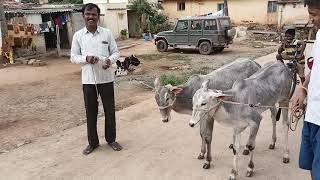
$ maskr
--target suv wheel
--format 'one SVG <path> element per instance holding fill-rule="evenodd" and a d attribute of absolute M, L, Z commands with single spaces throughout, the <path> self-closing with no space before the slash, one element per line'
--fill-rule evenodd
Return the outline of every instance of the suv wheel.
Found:
<path fill-rule="evenodd" d="M 206 41 L 202 42 L 201 42 L 199 46 L 199 50 L 200 54 L 207 55 L 211 54 L 212 50 L 212 46 L 211 46 L 210 42 Z"/>
<path fill-rule="evenodd" d="M 168 45 L 166 41 L 162 39 L 161 39 L 157 41 L 156 46 L 158 51 L 161 52 L 166 52 L 168 49 Z"/>

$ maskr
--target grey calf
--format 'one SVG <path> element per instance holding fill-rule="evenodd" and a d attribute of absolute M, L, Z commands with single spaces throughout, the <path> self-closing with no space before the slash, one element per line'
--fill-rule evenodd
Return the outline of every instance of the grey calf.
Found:
<path fill-rule="evenodd" d="M 289 94 L 292 82 L 292 75 L 286 66 L 282 62 L 277 62 L 268 66 L 249 78 L 237 81 L 231 89 L 224 92 L 210 89 L 206 82 L 203 83 L 203 87 L 196 92 L 193 98 L 193 107 L 192 118 L 189 123 L 192 128 L 195 124 L 199 122 L 210 127 L 213 125 L 213 121 L 215 120 L 220 123 L 232 127 L 234 131 L 233 136 L 234 166 L 229 177 L 230 180 L 234 180 L 238 174 L 238 157 L 240 146 L 240 136 L 242 131 L 249 127 L 250 127 L 250 136 L 246 146 L 250 151 L 250 160 L 248 165 L 247 176 L 252 176 L 254 167 L 253 158 L 253 151 L 255 148 L 255 141 L 256 137 L 262 117 L 261 113 L 268 109 L 268 107 L 251 107 L 247 105 L 242 105 L 225 102 L 222 100 L 226 100 L 233 102 L 237 102 L 245 104 L 260 104 L 264 106 L 274 106 L 277 102 L 282 107 L 289 107 Z M 289 162 L 288 135 L 289 124 L 288 121 L 288 109 L 283 109 L 283 124 L 285 135 L 284 161 L 285 163 Z M 208 132 L 208 134 L 212 134 L 212 132 Z"/>
<path fill-rule="evenodd" d="M 171 117 L 171 109 L 179 113 L 188 114 L 192 115 L 192 98 L 197 90 L 201 88 L 202 83 L 207 80 L 211 80 L 207 87 L 211 89 L 216 89 L 227 90 L 231 88 L 233 84 L 236 80 L 242 80 L 249 77 L 253 74 L 260 70 L 260 65 L 253 61 L 248 59 L 240 59 L 233 62 L 218 69 L 207 75 L 195 75 L 189 78 L 188 82 L 183 87 L 177 87 L 170 85 L 161 86 L 159 79 L 156 79 L 154 84 L 156 89 L 155 98 L 156 102 L 159 107 L 163 122 L 168 122 Z M 211 147 L 213 124 L 211 120 L 208 126 L 202 122 L 200 125 L 200 133 L 202 140 L 201 151 L 197 159 L 204 159 L 205 152 L 207 152 L 206 163 L 202 166 L 206 169 L 210 167 L 210 163 L 212 158 L 211 153 Z M 275 144 L 275 116 L 276 110 L 272 108 L 272 112 L 274 123 L 272 139 L 272 142 L 270 146 Z M 247 149 L 245 152 L 249 152 Z"/>

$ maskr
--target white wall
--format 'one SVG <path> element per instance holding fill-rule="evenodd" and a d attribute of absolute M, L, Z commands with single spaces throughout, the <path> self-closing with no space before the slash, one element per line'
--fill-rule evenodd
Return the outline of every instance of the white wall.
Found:
<path fill-rule="evenodd" d="M 106 0 L 84 0 L 84 3 L 95 3 L 99 6 L 101 15 L 99 25 L 103 27 L 107 28 L 111 30 L 115 38 L 118 38 L 120 35 L 120 31 L 123 29 L 127 29 L 127 33 L 128 31 L 128 23 L 127 12 L 126 3 L 106 3 L 105 4 Z M 100 3 L 100 2 L 104 2 L 105 3 Z"/>
<path fill-rule="evenodd" d="M 83 0 L 83 2 L 84 4 L 89 3 L 93 3 L 97 4 L 100 3 L 124 3 L 128 4 L 130 0 Z M 157 0 L 148 0 L 149 3 L 156 3 L 159 1 Z"/>
<path fill-rule="evenodd" d="M 42 18 L 40 14 L 29 14 L 25 15 L 26 18 L 28 23 L 35 24 L 41 24 L 42 22 Z"/>
<path fill-rule="evenodd" d="M 33 45 L 34 43 L 37 49 L 37 52 L 42 53 L 46 53 L 46 47 L 44 34 L 33 35 Z M 42 19 L 41 14 L 29 14 L 25 15 L 26 18 L 28 23 L 33 24 L 40 24 L 42 23 Z"/>
<path fill-rule="evenodd" d="M 285 25 L 291 25 L 297 23 L 307 23 L 309 18 L 308 11 L 307 7 L 304 7 L 303 3 L 299 3 L 301 4 L 296 4 L 295 6 L 292 4 L 279 5 L 279 10 L 278 23 L 280 26 Z"/>
<path fill-rule="evenodd" d="M 2 38 L 1 25 L 0 26 L 0 56 L 1 56 L 2 42 Z"/>

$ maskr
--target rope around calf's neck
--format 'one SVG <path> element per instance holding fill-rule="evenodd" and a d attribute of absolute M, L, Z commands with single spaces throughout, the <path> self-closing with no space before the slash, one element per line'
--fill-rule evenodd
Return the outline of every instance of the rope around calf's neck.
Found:
<path fill-rule="evenodd" d="M 282 109 L 286 109 L 291 110 L 290 120 L 289 127 L 291 131 L 295 131 L 297 127 L 299 121 L 305 113 L 305 107 L 302 108 L 297 105 L 296 105 L 291 108 L 287 107 L 283 107 L 279 106 L 278 108 Z M 204 109 L 198 108 L 194 108 L 194 110 L 199 111 L 206 111 L 204 115 L 195 123 L 195 125 L 199 123 L 205 115 L 209 114 L 212 109 L 220 105 L 220 103 L 227 103 L 236 105 L 240 105 L 252 107 L 252 108 L 257 107 L 271 108 L 275 108 L 277 106 L 263 106 L 259 104 L 261 103 L 255 104 L 242 103 L 236 102 L 223 100 L 219 100 L 217 104 L 215 104 L 212 108 Z"/>

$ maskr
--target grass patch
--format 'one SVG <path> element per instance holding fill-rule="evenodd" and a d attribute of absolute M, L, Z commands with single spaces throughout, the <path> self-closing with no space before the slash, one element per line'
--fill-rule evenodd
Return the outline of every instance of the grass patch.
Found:
<path fill-rule="evenodd" d="M 181 61 L 186 61 L 188 62 L 192 60 L 191 57 L 190 57 L 187 55 L 174 54 L 168 53 L 162 53 L 160 54 L 149 54 L 139 55 L 137 56 L 138 58 L 143 60 L 146 61 L 152 61 L 164 59 L 168 60 Z"/>
<path fill-rule="evenodd" d="M 182 76 L 176 75 L 170 75 L 162 74 L 160 77 L 160 81 L 162 85 L 170 84 L 174 86 L 176 86 L 180 85 L 184 83 L 184 78 L 183 80 Z"/>
<path fill-rule="evenodd" d="M 170 84 L 174 86 L 178 86 L 183 84 L 187 82 L 187 81 L 191 76 L 196 74 L 203 75 L 207 74 L 213 70 L 212 68 L 208 67 L 202 67 L 198 69 L 193 69 L 189 71 L 185 71 L 175 75 L 171 74 L 167 75 L 168 74 L 162 74 L 160 77 L 160 81 L 162 85 Z"/>

